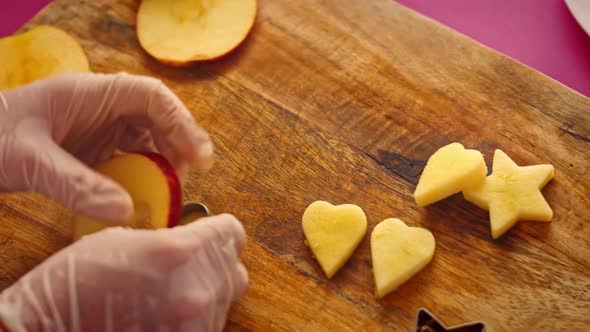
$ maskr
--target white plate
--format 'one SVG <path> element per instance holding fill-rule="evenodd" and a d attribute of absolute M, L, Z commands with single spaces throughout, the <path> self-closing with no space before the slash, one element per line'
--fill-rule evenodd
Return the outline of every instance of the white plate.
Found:
<path fill-rule="evenodd" d="M 572 14 L 578 23 L 587 34 L 590 35 L 590 0 L 564 0 L 569 10 Z"/>

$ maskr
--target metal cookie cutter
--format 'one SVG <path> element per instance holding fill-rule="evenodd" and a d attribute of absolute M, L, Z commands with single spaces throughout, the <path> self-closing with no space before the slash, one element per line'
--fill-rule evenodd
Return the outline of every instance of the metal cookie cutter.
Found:
<path fill-rule="evenodd" d="M 196 202 L 190 202 L 183 206 L 179 220 L 178 225 L 184 225 L 192 222 L 198 219 L 212 215 L 209 209 L 204 204 Z"/>
<path fill-rule="evenodd" d="M 427 309 L 421 308 L 418 313 L 416 324 L 416 332 L 485 332 L 485 326 L 483 322 L 476 322 L 468 323 L 452 327 L 447 327 L 431 313 Z"/>

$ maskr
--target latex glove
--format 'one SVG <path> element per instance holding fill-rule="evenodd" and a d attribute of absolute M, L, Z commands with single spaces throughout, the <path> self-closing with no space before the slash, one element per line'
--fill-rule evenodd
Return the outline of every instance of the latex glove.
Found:
<path fill-rule="evenodd" d="M 87 236 L 51 257 L 26 275 L 14 285 L 0 295 L 0 319 L 11 332 L 34 331 L 220 331 L 224 326 L 231 302 L 244 293 L 248 282 L 248 275 L 238 256 L 244 245 L 245 235 L 241 224 L 231 215 L 220 215 L 203 219 L 191 224 L 170 229 L 148 230 L 131 230 L 115 227 Z"/>
<path fill-rule="evenodd" d="M 202 170 L 208 169 L 212 163 L 213 147 L 207 133 L 196 125 L 190 113 L 180 100 L 161 81 L 151 78 L 121 74 L 67 74 L 35 82 L 22 87 L 0 93 L 0 191 L 34 191 L 45 195 L 66 207 L 90 217 L 110 222 L 120 222 L 128 219 L 133 213 L 132 201 L 128 194 L 116 183 L 94 172 L 88 167 L 111 157 L 120 150 L 127 151 L 147 150 L 160 152 L 173 164 L 181 177 L 185 175 L 189 166 Z"/>

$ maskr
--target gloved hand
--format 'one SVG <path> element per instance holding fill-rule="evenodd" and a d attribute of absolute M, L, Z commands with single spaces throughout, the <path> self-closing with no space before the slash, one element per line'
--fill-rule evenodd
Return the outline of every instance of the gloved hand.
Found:
<path fill-rule="evenodd" d="M 230 303 L 245 292 L 248 281 L 246 269 L 239 261 L 238 255 L 244 245 L 245 235 L 241 224 L 231 215 L 221 215 L 204 219 L 191 224 L 170 229 L 148 230 L 131 230 L 115 227 L 87 236 L 56 254 L 30 272 L 14 285 L 0 295 L 0 319 L 11 332 L 34 331 L 220 331 L 224 326 Z"/>
<path fill-rule="evenodd" d="M 174 165 L 181 178 L 186 175 L 189 165 L 199 170 L 207 170 L 212 164 L 213 147 L 207 133 L 196 125 L 188 110 L 178 98 L 157 79 L 121 74 L 87 74 L 67 74 L 35 82 L 22 87 L 0 93 L 0 191 L 34 191 L 45 195 L 64 206 L 89 217 L 115 223 L 127 220 L 133 213 L 132 199 L 118 184 L 92 171 L 89 166 L 110 158 L 120 150 L 127 151 L 146 150 L 160 152 Z"/>

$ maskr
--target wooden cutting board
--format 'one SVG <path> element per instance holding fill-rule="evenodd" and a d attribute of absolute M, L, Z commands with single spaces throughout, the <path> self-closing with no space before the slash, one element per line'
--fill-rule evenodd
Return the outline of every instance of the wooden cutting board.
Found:
<path fill-rule="evenodd" d="M 538 73 L 389 0 L 260 0 L 256 24 L 250 36 L 236 52 L 219 61 L 182 69 L 168 67 L 153 60 L 139 46 L 135 31 L 136 1 L 55 1 L 23 28 L 49 23 L 68 31 L 80 41 L 95 72 L 127 72 L 158 77 L 174 90 L 191 109 L 196 119 L 211 133 L 216 145 L 217 165 L 207 176 L 192 175 L 185 191 L 186 200 L 204 201 L 214 212 L 231 212 L 243 220 L 249 239 L 242 257 L 252 276 L 250 291 L 232 308 L 229 330 L 321 330 L 346 331 L 375 330 L 412 331 L 418 308 L 427 307 L 449 325 L 476 320 L 484 320 L 489 331 L 583 331 L 590 325 L 590 100 Z M 414 204 L 412 194 L 425 161 L 437 148 L 455 140 L 483 152 L 489 165 L 495 148 L 501 148 L 520 165 L 552 163 L 557 176 L 543 191 L 555 214 L 553 223 L 522 222 L 496 241 L 491 238 L 487 213 L 456 196 L 424 209 Z M 0 287 L 5 287 L 69 242 L 69 212 L 35 195 L 11 195 L 0 198 Z M 395 292 L 381 300 L 375 300 L 368 236 L 378 221 L 396 216 L 411 225 L 429 228 L 437 239 L 436 255 L 429 266 Z M 335 204 L 354 203 L 364 208 L 369 220 L 369 233 L 349 262 L 331 281 L 326 279 L 304 243 L 300 217 L 308 204 L 321 198 Z"/>

